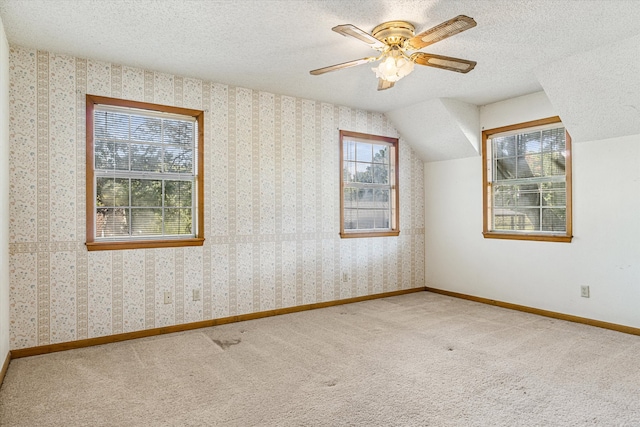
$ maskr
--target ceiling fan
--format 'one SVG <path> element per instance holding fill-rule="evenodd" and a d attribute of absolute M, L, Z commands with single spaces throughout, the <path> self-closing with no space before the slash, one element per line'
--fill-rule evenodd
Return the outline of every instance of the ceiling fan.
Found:
<path fill-rule="evenodd" d="M 414 27 L 411 23 L 404 21 L 389 21 L 376 26 L 370 34 L 350 24 L 337 25 L 332 30 L 345 36 L 353 37 L 381 53 L 377 56 L 367 57 L 360 59 L 317 69 L 310 71 L 313 76 L 376 61 L 383 60 L 378 66 L 372 69 L 378 79 L 378 90 L 384 90 L 393 87 L 396 82 L 413 71 L 414 64 L 428 66 L 461 73 L 467 73 L 475 67 L 476 62 L 468 60 L 420 52 L 410 54 L 407 52 L 418 50 L 478 25 L 474 19 L 464 15 L 459 15 L 419 34 L 414 36 Z"/>

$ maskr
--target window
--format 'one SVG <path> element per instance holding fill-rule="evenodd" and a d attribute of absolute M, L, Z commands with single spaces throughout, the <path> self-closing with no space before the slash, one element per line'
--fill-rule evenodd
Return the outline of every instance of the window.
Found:
<path fill-rule="evenodd" d="M 88 250 L 123 249 L 202 245 L 204 240 L 203 183 L 203 115 L 202 111 L 87 95 L 87 243 Z"/>
<path fill-rule="evenodd" d="M 399 235 L 398 212 L 398 139 L 346 131 L 340 131 L 341 157 L 341 192 L 341 237 L 364 237 L 395 236 Z"/>
<path fill-rule="evenodd" d="M 571 139 L 558 117 L 551 118 L 483 131 L 483 172 L 484 236 L 488 238 L 497 238 L 570 242 L 572 237 L 571 212 Z"/>

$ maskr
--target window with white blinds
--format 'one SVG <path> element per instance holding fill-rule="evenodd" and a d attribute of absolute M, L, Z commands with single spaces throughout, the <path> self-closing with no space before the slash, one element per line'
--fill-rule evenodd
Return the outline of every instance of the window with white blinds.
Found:
<path fill-rule="evenodd" d="M 571 238 L 571 177 L 570 138 L 559 119 L 555 117 L 549 119 L 521 124 L 483 132 L 483 153 L 485 161 L 485 195 L 485 237 L 524 238 L 534 240 L 551 240 L 566 241 Z"/>
<path fill-rule="evenodd" d="M 87 117 L 92 121 L 88 127 L 88 147 L 92 158 L 90 168 L 92 181 L 87 183 L 93 190 L 91 197 L 92 209 L 87 239 L 88 245 L 127 242 L 137 244 L 143 242 L 142 247 L 155 247 L 170 246 L 179 241 L 181 246 L 193 243 L 201 236 L 202 221 L 199 213 L 202 202 L 198 197 L 201 185 L 201 157 L 198 149 L 202 112 L 175 108 L 147 104 L 131 107 L 132 102 L 94 97 L 87 104 L 91 103 L 91 114 Z"/>
<path fill-rule="evenodd" d="M 392 138 L 345 131 L 340 131 L 341 153 L 341 237 L 364 237 L 388 235 L 398 235 L 399 231 L 398 221 L 397 156 L 397 138 Z"/>

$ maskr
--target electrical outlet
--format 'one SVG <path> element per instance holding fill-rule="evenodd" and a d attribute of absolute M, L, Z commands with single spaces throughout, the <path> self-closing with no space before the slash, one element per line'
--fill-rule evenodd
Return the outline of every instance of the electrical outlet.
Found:
<path fill-rule="evenodd" d="M 198 289 L 193 289 L 193 301 L 199 301 L 200 299 L 200 290 Z"/>
<path fill-rule="evenodd" d="M 584 285 L 582 286 L 581 287 L 581 297 L 585 298 L 589 298 L 590 296 L 590 292 L 589 287 L 588 285 Z"/>
<path fill-rule="evenodd" d="M 164 294 L 164 304 L 170 304 L 173 302 L 172 297 L 172 295 L 170 291 L 165 291 Z"/>

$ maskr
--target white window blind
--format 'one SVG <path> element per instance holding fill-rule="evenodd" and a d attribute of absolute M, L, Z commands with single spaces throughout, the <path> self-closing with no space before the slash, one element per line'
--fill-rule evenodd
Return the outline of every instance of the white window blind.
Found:
<path fill-rule="evenodd" d="M 150 238 L 193 237 L 197 225 L 195 211 L 196 178 L 194 156 L 197 151 L 197 124 L 193 117 L 136 109 L 97 105 L 94 111 L 94 156 L 95 240 Z"/>
<path fill-rule="evenodd" d="M 556 124 L 493 135 L 489 138 L 487 146 L 490 161 L 488 173 L 491 195 L 492 231 L 559 233 L 566 233 L 567 217 L 566 142 L 565 128 Z"/>
<path fill-rule="evenodd" d="M 381 231 L 394 229 L 394 213 L 395 207 L 393 194 L 393 189 L 395 173 L 394 169 L 395 147 L 391 144 L 380 141 L 373 142 L 350 137 L 343 140 L 343 163 L 344 231 L 359 231 L 366 230 Z"/>

